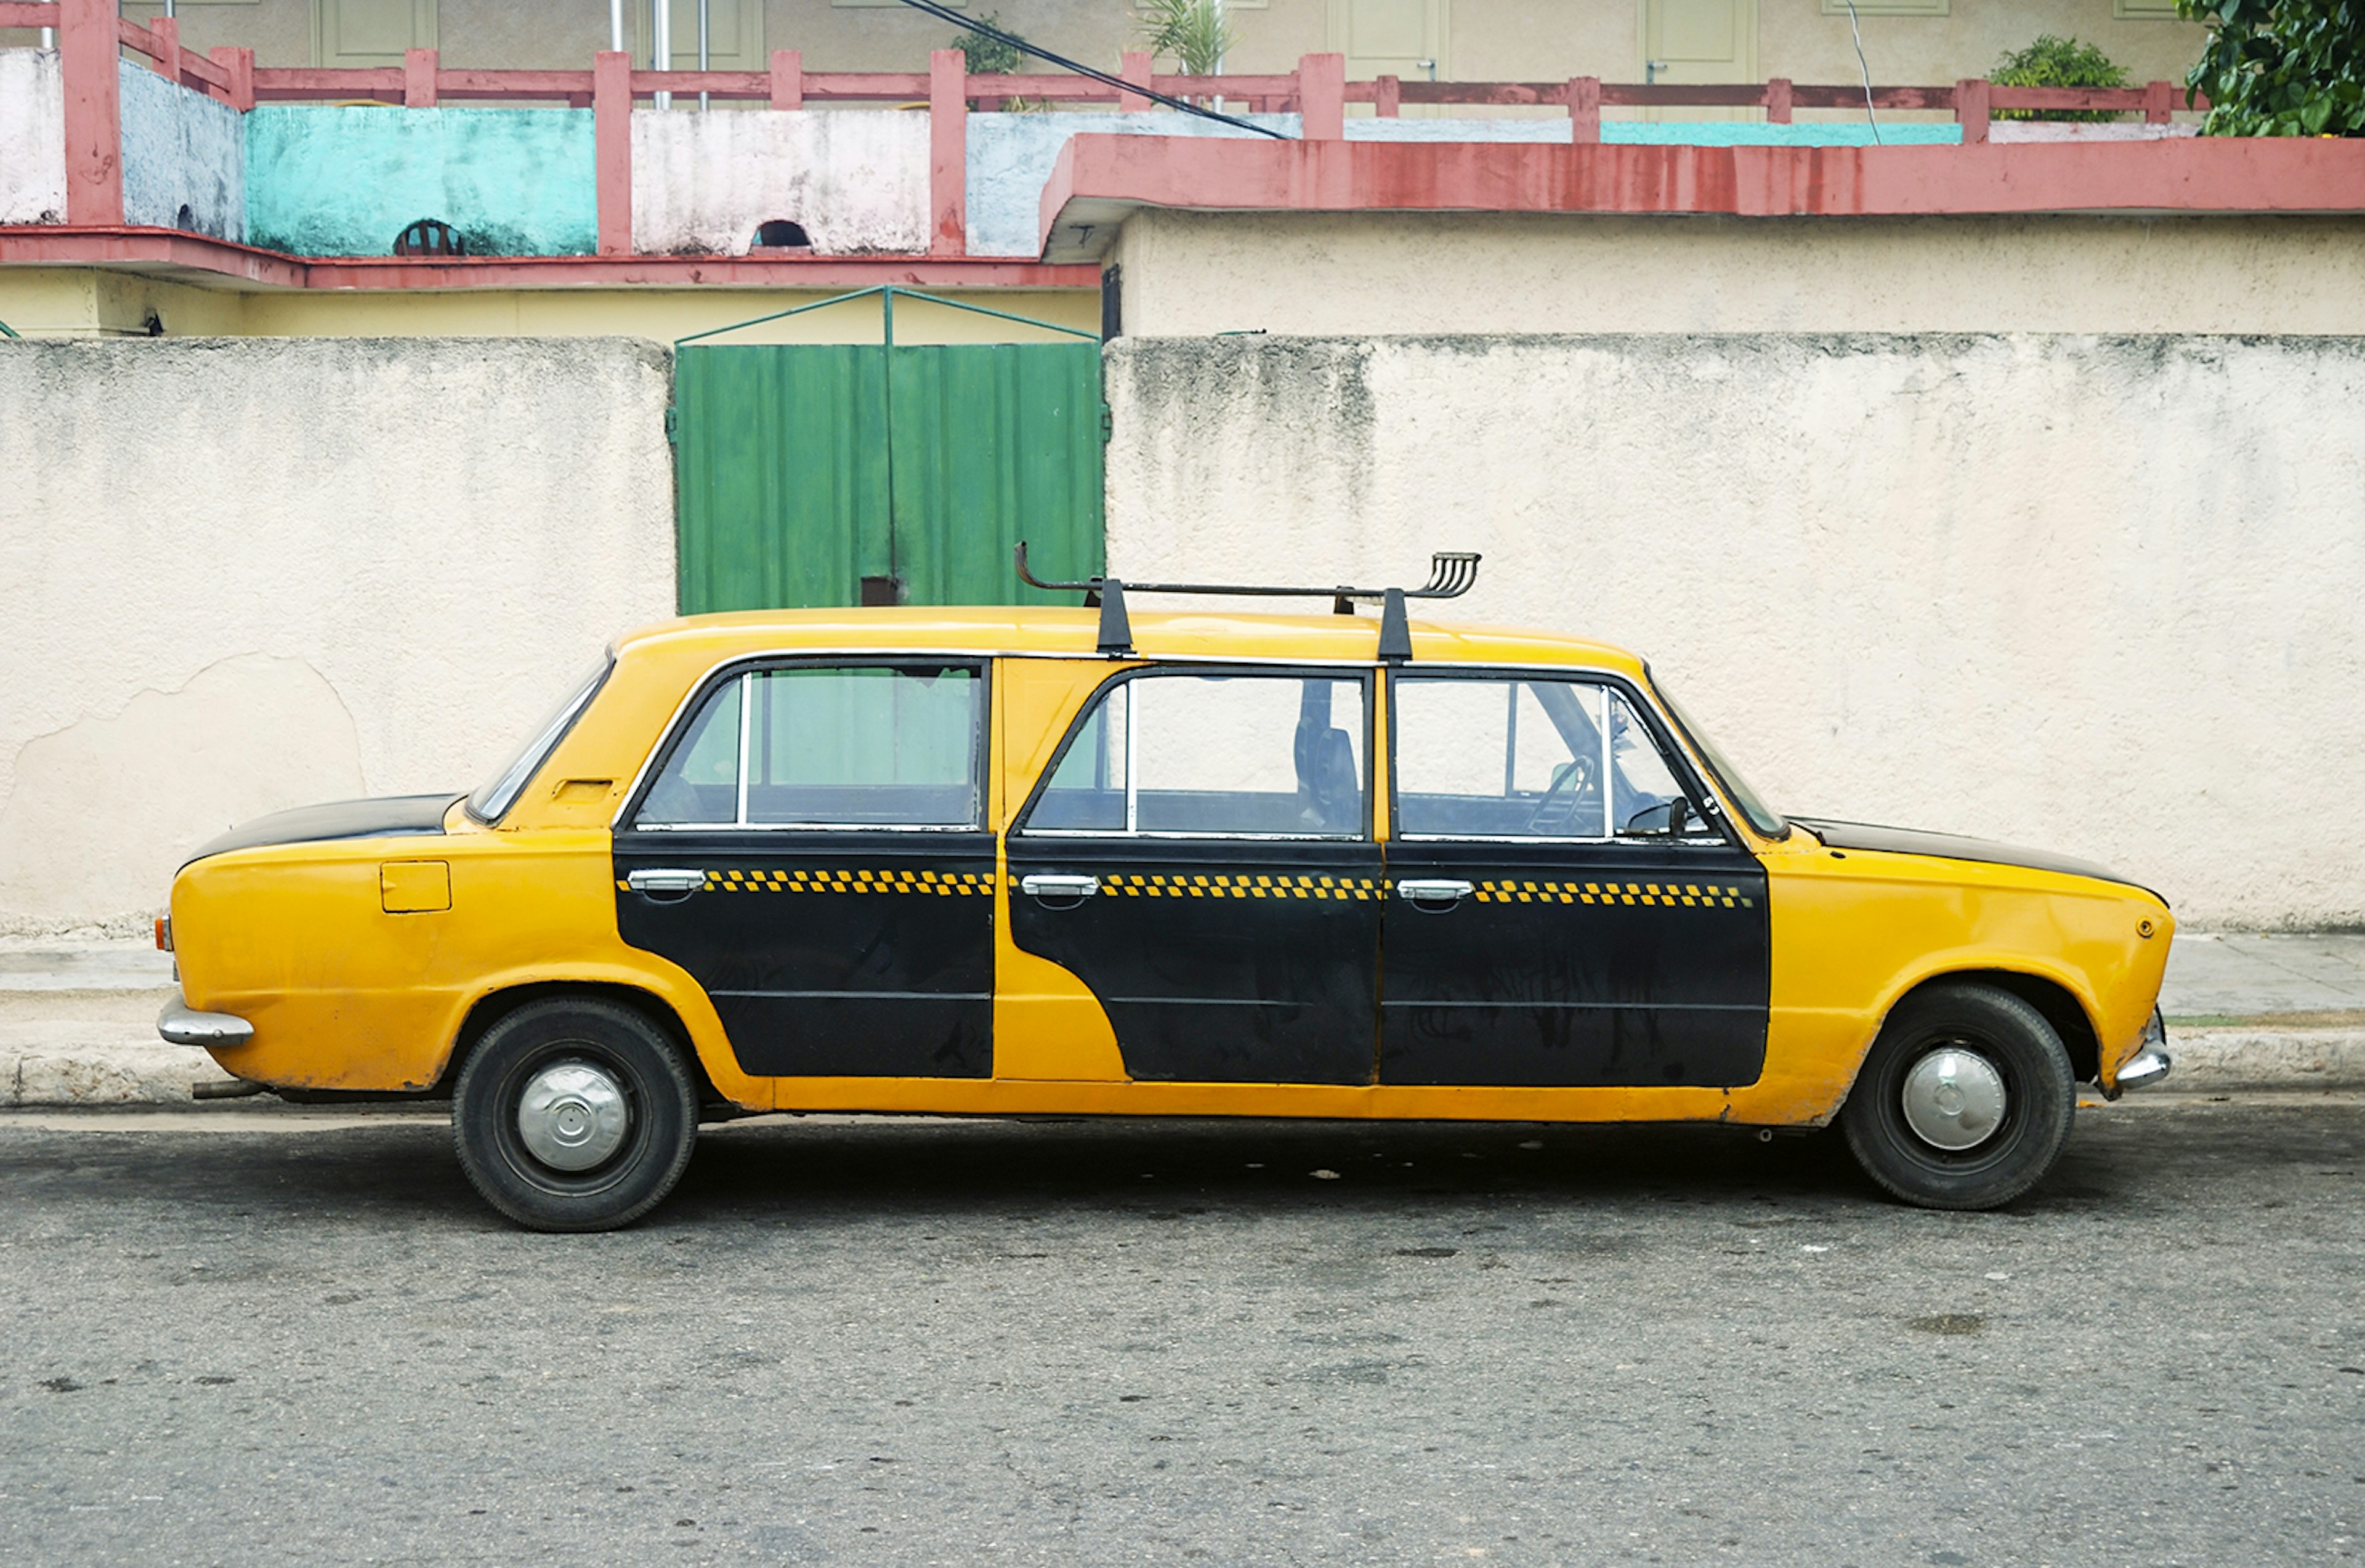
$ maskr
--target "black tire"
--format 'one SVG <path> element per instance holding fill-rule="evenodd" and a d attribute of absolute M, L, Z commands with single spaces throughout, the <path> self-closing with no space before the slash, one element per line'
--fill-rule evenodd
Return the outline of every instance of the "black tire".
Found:
<path fill-rule="evenodd" d="M 523 1227 L 550 1232 L 588 1232 L 622 1227 L 648 1212 L 669 1193 L 690 1160 L 700 1118 L 696 1081 L 671 1041 L 644 1017 L 615 1003 L 582 998 L 544 1001 L 522 1006 L 491 1025 L 470 1054 L 454 1087 L 453 1126 L 458 1159 L 478 1193 L 499 1213 Z M 595 1069 L 621 1093 L 626 1119 L 618 1148 L 589 1169 L 562 1170 L 535 1156 L 520 1127 L 520 1110 L 526 1090 L 545 1070 L 571 1064 Z"/>
<path fill-rule="evenodd" d="M 2053 1027 L 2034 1007 L 2014 995 L 1976 983 L 1932 986 L 1911 996 L 1890 1014 L 1862 1069 L 1840 1117 L 1848 1145 L 1864 1171 L 1889 1193 L 1916 1205 L 1945 1210 L 1978 1210 L 1998 1207 L 2026 1193 L 2052 1169 L 2068 1140 L 2078 1099 L 2070 1058 Z M 1976 1147 L 1943 1148 L 1914 1130 L 1904 1106 L 1905 1085 L 1914 1067 L 1932 1052 L 1949 1048 L 1972 1052 L 1990 1065 L 2001 1078 L 2005 1098 L 2001 1119 Z"/>

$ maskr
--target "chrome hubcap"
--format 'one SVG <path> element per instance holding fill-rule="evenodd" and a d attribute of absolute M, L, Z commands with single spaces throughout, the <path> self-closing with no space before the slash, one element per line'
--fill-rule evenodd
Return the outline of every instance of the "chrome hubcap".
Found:
<path fill-rule="evenodd" d="M 612 1157 L 622 1145 L 630 1125 L 629 1109 L 621 1087 L 606 1071 L 583 1062 L 564 1062 L 543 1069 L 529 1081 L 520 1100 L 517 1126 L 523 1143 L 535 1159 L 555 1169 L 568 1171 L 588 1170 Z"/>
<path fill-rule="evenodd" d="M 1964 1151 L 1978 1146 L 1994 1134 L 2004 1117 L 2007 1097 L 2003 1078 L 1993 1064 L 1972 1049 L 1945 1046 L 1924 1054 L 1905 1075 L 1900 1103 L 1907 1125 L 1922 1140 L 1944 1151 Z"/>

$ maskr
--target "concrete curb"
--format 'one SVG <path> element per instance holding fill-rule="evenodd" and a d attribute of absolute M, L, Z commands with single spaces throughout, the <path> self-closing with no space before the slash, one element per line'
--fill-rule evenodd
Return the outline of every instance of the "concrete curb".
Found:
<path fill-rule="evenodd" d="M 2169 1049 L 2175 1065 L 2162 1087 L 2191 1092 L 2286 1090 L 2354 1090 L 2365 1087 L 2365 1029 L 2280 1029 L 2231 1025 L 2170 1029 Z"/>
<path fill-rule="evenodd" d="M 232 1081 L 205 1051 L 139 1036 L 120 1025 L 79 1025 L 72 1022 L 0 1025 L 0 1107 L 56 1107 L 192 1103 L 192 1083 Z M 2162 1089 L 2190 1092 L 2365 1090 L 2365 1029 L 2279 1030 L 2227 1026 L 2171 1030 L 2169 1048 L 2176 1066 Z"/>

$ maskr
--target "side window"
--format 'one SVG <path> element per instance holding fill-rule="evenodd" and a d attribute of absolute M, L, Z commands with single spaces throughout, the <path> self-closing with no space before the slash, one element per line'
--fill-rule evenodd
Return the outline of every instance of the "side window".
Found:
<path fill-rule="evenodd" d="M 637 826 L 977 827 L 982 821 L 982 743 L 986 683 L 980 666 L 794 666 L 750 671 L 718 687 L 683 734 L 634 818 Z"/>
<path fill-rule="evenodd" d="M 1283 836 L 1360 837 L 1365 833 L 1367 780 L 1365 687 L 1360 678 L 1152 673 L 1120 681 L 1104 690 L 1075 733 L 1020 831 Z"/>
<path fill-rule="evenodd" d="M 1672 806 L 1684 797 L 1643 722 L 1620 691 L 1579 680 L 1398 677 L 1393 681 L 1396 830 L 1408 837 L 1596 839 L 1706 829 L 1696 808 Z"/>

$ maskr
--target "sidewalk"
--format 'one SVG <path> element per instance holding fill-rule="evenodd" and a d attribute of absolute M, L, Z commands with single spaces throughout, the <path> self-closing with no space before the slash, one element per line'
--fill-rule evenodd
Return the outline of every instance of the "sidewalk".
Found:
<path fill-rule="evenodd" d="M 2365 1089 L 2365 933 L 2179 935 L 2162 998 L 2175 1068 L 2166 1086 L 2188 1092 Z M 202 1050 L 166 1044 L 155 1036 L 153 1020 L 172 993 L 172 958 L 146 945 L 118 942 L 70 945 L 0 940 L 0 1107 L 190 1103 L 192 1083 L 231 1081 Z"/>

